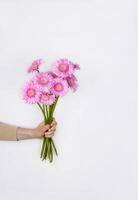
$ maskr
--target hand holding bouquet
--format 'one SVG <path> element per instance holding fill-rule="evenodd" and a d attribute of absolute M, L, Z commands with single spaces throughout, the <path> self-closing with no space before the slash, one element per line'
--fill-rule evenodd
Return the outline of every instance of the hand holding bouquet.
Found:
<path fill-rule="evenodd" d="M 24 87 L 23 90 L 23 98 L 27 103 L 36 104 L 40 109 L 43 115 L 45 124 L 51 124 L 53 120 L 54 112 L 58 101 L 60 97 L 64 96 L 70 89 L 74 92 L 76 91 L 78 87 L 78 83 L 77 79 L 74 74 L 76 70 L 80 69 L 79 65 L 72 62 L 66 59 L 61 59 L 56 62 L 53 66 L 53 67 L 52 71 L 40 72 L 39 66 L 40 67 L 45 62 L 41 59 L 39 59 L 34 61 L 31 65 L 28 70 L 28 73 L 35 72 L 34 77 L 30 80 L 28 82 Z M 44 137 L 42 146 L 41 155 L 42 160 L 46 160 L 47 159 L 51 162 L 53 161 L 53 157 L 54 153 L 58 155 L 56 147 L 52 138 L 46 137 Z"/>

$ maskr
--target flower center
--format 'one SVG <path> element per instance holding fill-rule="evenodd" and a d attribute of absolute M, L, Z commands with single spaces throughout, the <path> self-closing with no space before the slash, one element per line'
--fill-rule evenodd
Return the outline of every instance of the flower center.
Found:
<path fill-rule="evenodd" d="M 69 65 L 65 64 L 61 64 L 59 67 L 59 70 L 62 72 L 67 72 L 69 69 Z"/>
<path fill-rule="evenodd" d="M 44 77 L 43 76 L 40 80 L 40 83 L 43 84 L 47 84 L 48 82 L 48 80 Z"/>
<path fill-rule="evenodd" d="M 45 101 L 46 99 L 46 101 L 50 99 L 48 98 L 50 98 L 48 94 L 43 94 L 43 96 L 42 96 Z"/>
<path fill-rule="evenodd" d="M 28 89 L 27 94 L 30 98 L 31 97 L 35 96 L 35 90 L 31 88 L 32 89 Z"/>
<path fill-rule="evenodd" d="M 54 89 L 59 92 L 63 90 L 63 85 L 61 83 L 57 83 L 54 85 Z"/>

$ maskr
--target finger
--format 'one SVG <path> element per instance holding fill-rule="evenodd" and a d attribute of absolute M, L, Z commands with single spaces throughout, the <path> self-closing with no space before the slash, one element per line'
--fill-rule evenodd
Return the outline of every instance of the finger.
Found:
<path fill-rule="evenodd" d="M 52 134 L 46 134 L 45 137 L 53 137 L 54 135 L 54 133 L 50 133 Z"/>
<path fill-rule="evenodd" d="M 55 123 L 55 119 L 54 117 L 51 123 L 51 124 Z"/>
<path fill-rule="evenodd" d="M 56 132 L 54 131 L 49 131 L 45 132 L 45 135 L 52 135 Z"/>
<path fill-rule="evenodd" d="M 55 121 L 54 120 L 51 124 L 51 126 L 57 125 L 57 122 Z"/>
<path fill-rule="evenodd" d="M 49 135 L 54 133 L 54 131 L 53 130 L 45 132 L 45 134 Z"/>
<path fill-rule="evenodd" d="M 55 135 L 47 135 L 49 136 L 44 136 L 47 138 L 51 138 Z"/>
<path fill-rule="evenodd" d="M 55 131 L 56 130 L 56 126 L 54 126 L 48 130 L 48 132 L 51 131 Z"/>
<path fill-rule="evenodd" d="M 45 133 L 45 137 L 51 137 L 55 134 L 52 132 L 54 131 Z"/>
<path fill-rule="evenodd" d="M 49 130 L 50 126 L 49 124 L 44 126 L 43 125 L 42 131 L 45 132 Z"/>

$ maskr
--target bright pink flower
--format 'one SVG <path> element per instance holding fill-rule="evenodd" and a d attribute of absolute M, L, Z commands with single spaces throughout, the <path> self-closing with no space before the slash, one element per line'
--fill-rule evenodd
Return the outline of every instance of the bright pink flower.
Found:
<path fill-rule="evenodd" d="M 23 89 L 23 99 L 28 103 L 35 103 L 39 102 L 40 96 L 40 89 L 32 83 L 32 81 L 28 83 L 27 83 Z"/>
<path fill-rule="evenodd" d="M 30 73 L 35 71 L 39 71 L 39 66 L 43 64 L 45 62 L 41 59 L 38 59 L 34 61 L 33 62 L 31 65 L 30 67 L 29 65 L 28 71 L 27 69 L 28 73 Z"/>
<path fill-rule="evenodd" d="M 68 85 L 66 80 L 64 80 L 61 78 L 55 78 L 54 80 L 53 78 L 52 88 L 51 89 L 51 93 L 52 93 L 57 96 L 63 96 L 67 93 L 68 89 Z"/>
<path fill-rule="evenodd" d="M 53 71 L 57 76 L 65 78 L 66 77 L 72 74 L 74 69 L 74 66 L 72 62 L 66 59 L 61 59 L 57 61 L 54 65 L 54 70 Z"/>
<path fill-rule="evenodd" d="M 76 77 L 72 74 L 73 75 L 69 76 L 66 78 L 69 88 L 74 92 L 77 90 L 78 86 L 78 82 Z"/>
<path fill-rule="evenodd" d="M 40 99 L 40 103 L 44 104 L 45 105 L 52 105 L 53 104 L 55 100 L 55 96 L 53 94 L 49 94 L 49 93 L 43 91 L 41 94 Z"/>
<path fill-rule="evenodd" d="M 47 73 L 40 72 L 42 73 L 37 73 L 34 79 L 34 83 L 35 81 L 39 86 L 44 87 L 45 87 L 49 88 L 51 85 L 51 83 L 53 79 L 53 77 L 46 72 Z"/>

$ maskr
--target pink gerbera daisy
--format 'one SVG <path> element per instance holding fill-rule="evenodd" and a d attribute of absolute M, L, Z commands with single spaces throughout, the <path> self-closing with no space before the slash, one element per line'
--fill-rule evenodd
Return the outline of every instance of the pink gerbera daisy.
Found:
<path fill-rule="evenodd" d="M 69 88 L 74 92 L 77 90 L 78 86 L 78 82 L 76 77 L 72 74 L 73 75 L 69 76 L 66 78 Z"/>
<path fill-rule="evenodd" d="M 23 99 L 28 103 L 35 103 L 39 102 L 40 95 L 40 91 L 38 87 L 36 86 L 31 82 L 27 83 L 23 89 Z"/>
<path fill-rule="evenodd" d="M 53 77 L 49 74 L 46 72 L 45 73 L 41 72 L 42 73 L 37 73 L 34 79 L 34 83 L 35 81 L 39 86 L 44 87 L 45 87 L 49 88 L 51 85 L 51 84 Z"/>
<path fill-rule="evenodd" d="M 52 84 L 51 93 L 52 93 L 57 96 L 63 96 L 67 93 L 68 89 L 68 85 L 66 80 L 64 80 L 61 78 L 56 78 L 54 79 L 53 80 Z"/>
<path fill-rule="evenodd" d="M 57 61 L 54 65 L 54 70 L 53 71 L 57 76 L 62 77 L 63 77 L 63 78 L 68 76 L 72 74 L 74 69 L 73 63 L 70 61 L 66 59 L 61 59 Z"/>
<path fill-rule="evenodd" d="M 38 59 L 34 61 L 33 62 L 31 65 L 30 67 L 29 65 L 28 71 L 27 69 L 28 73 L 30 73 L 35 71 L 39 71 L 39 66 L 43 64 L 45 62 L 41 59 Z"/>
<path fill-rule="evenodd" d="M 49 94 L 49 93 L 43 91 L 41 94 L 40 99 L 40 103 L 47 105 L 52 105 L 53 104 L 55 100 L 55 96 L 53 94 Z"/>

